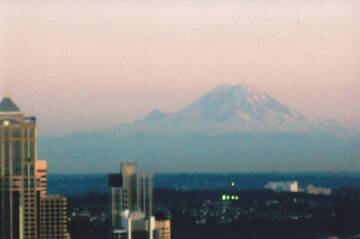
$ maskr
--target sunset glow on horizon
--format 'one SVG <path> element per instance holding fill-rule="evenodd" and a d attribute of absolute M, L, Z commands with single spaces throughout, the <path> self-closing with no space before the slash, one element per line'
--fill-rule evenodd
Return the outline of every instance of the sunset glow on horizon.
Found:
<path fill-rule="evenodd" d="M 6 0 L 0 2 L 0 92 L 2 97 L 8 89 L 16 103 L 26 112 L 33 112 L 40 120 L 40 134 L 52 135 L 110 128 L 121 123 L 135 120 L 156 109 L 166 112 L 178 110 L 220 84 L 245 84 L 258 88 L 303 113 L 311 119 L 323 119 L 332 118 L 355 128 L 360 122 L 360 15 L 360 1 L 352 0 L 276 1 L 235 1 L 231 0 L 219 1 L 210 0 L 188 1 L 177 0 L 169 1 L 156 0 L 146 1 L 92 1 L 88 0 L 70 1 L 14 1 Z"/>

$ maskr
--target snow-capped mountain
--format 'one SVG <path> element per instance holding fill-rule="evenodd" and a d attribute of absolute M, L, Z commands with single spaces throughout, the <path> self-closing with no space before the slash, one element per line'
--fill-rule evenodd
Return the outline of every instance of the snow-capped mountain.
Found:
<path fill-rule="evenodd" d="M 334 120 L 329 120 L 318 122 L 308 120 L 300 113 L 266 94 L 252 88 L 240 85 L 234 86 L 225 85 L 216 88 L 179 111 L 168 113 L 154 111 L 144 118 L 129 124 L 125 124 L 106 132 L 71 135 L 61 138 L 45 139 L 39 143 L 44 145 L 45 152 L 40 152 L 40 156 L 44 158 L 51 158 L 54 165 L 59 164 L 57 168 L 67 168 L 66 172 L 81 172 L 85 163 L 92 172 L 107 172 L 113 170 L 118 164 L 119 159 L 136 159 L 150 171 L 161 172 L 234 172 L 287 171 L 308 172 L 359 170 L 360 140 L 360 134 L 354 133 Z"/>
<path fill-rule="evenodd" d="M 312 129 L 313 125 L 298 111 L 287 106 L 269 95 L 251 87 L 239 85 L 232 86 L 228 85 L 221 85 L 182 109 L 172 113 L 164 113 L 157 110 L 152 112 L 146 117 L 131 124 L 125 128 L 138 131 L 161 132 L 167 131 L 175 132 L 198 132 L 211 134 L 231 132 L 306 132 Z"/>

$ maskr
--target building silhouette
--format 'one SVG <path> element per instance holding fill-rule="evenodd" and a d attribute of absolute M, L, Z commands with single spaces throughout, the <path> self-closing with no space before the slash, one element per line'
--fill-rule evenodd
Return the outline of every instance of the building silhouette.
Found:
<path fill-rule="evenodd" d="M 155 236 L 155 219 L 153 216 L 146 218 L 144 213 L 139 211 L 135 211 L 125 210 L 122 214 L 121 218 L 120 227 L 114 228 L 112 232 L 112 239 L 155 239 L 154 234 Z"/>

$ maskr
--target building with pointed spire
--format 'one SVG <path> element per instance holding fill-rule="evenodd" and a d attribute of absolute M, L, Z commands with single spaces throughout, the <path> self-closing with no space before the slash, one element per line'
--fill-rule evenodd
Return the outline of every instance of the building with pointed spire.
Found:
<path fill-rule="evenodd" d="M 37 156 L 36 147 L 37 142 L 36 137 L 36 119 L 33 117 L 26 117 L 9 97 L 5 97 L 0 104 L 0 206 L 0 239 L 37 239 L 39 235 L 38 207 L 40 200 L 36 189 L 35 164 Z"/>
<path fill-rule="evenodd" d="M 17 115 L 22 114 L 20 110 L 17 106 L 12 100 L 10 97 L 6 97 L 1 101 L 0 106 L 0 113 L 3 114 Z"/>
<path fill-rule="evenodd" d="M 66 198 L 59 196 L 46 196 L 47 189 L 46 180 L 47 166 L 46 161 L 37 160 L 37 146 L 36 123 L 35 117 L 26 117 L 9 97 L 5 97 L 0 103 L 0 239 L 68 239 L 67 226 L 67 217 Z"/>

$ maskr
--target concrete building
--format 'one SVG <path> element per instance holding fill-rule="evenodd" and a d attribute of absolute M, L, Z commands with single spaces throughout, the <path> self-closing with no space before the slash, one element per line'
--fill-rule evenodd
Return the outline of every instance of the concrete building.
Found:
<path fill-rule="evenodd" d="M 297 181 L 290 181 L 286 182 L 270 182 L 265 185 L 264 188 L 267 189 L 271 190 L 275 192 L 291 192 L 296 193 L 294 192 L 299 192 L 299 188 L 298 183 Z"/>
<path fill-rule="evenodd" d="M 41 197 L 45 197 L 47 194 L 47 161 L 43 160 L 37 160 L 35 166 L 36 183 L 37 191 L 39 191 Z"/>
<path fill-rule="evenodd" d="M 38 213 L 39 197 L 36 188 L 35 166 L 37 157 L 36 119 L 33 117 L 26 117 L 9 97 L 5 97 L 0 104 L 0 206 L 0 239 L 39 239 L 39 217 Z"/>
<path fill-rule="evenodd" d="M 67 198 L 60 196 L 46 196 L 41 198 L 40 209 L 40 239 L 68 239 L 69 237 L 67 229 Z"/>
<path fill-rule="evenodd" d="M 154 238 L 157 239 L 171 239 L 171 221 L 168 219 L 164 219 L 162 220 L 156 220 L 155 227 L 155 234 Z"/>

